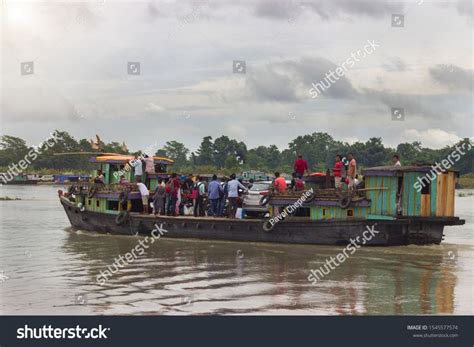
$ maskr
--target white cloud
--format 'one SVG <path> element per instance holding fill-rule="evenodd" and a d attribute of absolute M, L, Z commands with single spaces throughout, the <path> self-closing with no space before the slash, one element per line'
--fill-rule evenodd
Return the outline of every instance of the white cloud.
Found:
<path fill-rule="evenodd" d="M 430 129 L 422 130 L 410 129 L 406 129 L 402 134 L 403 142 L 412 142 L 417 141 L 421 142 L 424 147 L 428 147 L 438 149 L 450 145 L 452 145 L 461 140 L 461 138 L 454 134 L 445 131 L 440 129 Z"/>
<path fill-rule="evenodd" d="M 149 113 L 161 113 L 165 111 L 165 108 L 152 102 L 149 102 L 145 108 L 145 111 Z"/>

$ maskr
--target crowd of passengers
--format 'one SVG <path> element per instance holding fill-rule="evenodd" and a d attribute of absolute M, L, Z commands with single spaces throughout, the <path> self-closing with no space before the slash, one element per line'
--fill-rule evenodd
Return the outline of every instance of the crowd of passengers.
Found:
<path fill-rule="evenodd" d="M 243 195 L 247 193 L 254 183 L 251 178 L 245 185 L 241 178 L 238 180 L 235 173 L 221 180 L 214 174 L 209 182 L 202 177 L 193 175 L 183 176 L 173 173 L 167 181 L 158 177 L 156 190 L 150 195 L 150 179 L 148 175 L 155 173 L 153 159 L 145 155 L 144 159 L 134 166 L 134 180 L 141 194 L 144 214 L 149 214 L 150 199 L 152 201 L 153 213 L 157 215 L 175 216 L 184 214 L 188 215 L 192 213 L 195 217 L 208 215 L 209 216 L 235 218 L 237 209 L 242 206 Z M 285 179 L 278 171 L 274 173 L 275 177 L 271 186 L 273 191 L 278 194 L 284 194 L 290 191 L 303 191 L 306 187 L 302 176 L 310 174 L 308 164 L 302 155 L 298 155 L 294 163 L 294 170 L 291 181 L 288 185 Z M 349 153 L 345 162 L 339 153 L 335 158 L 335 163 L 332 171 L 336 189 L 341 189 L 343 184 L 347 184 L 348 189 L 352 189 L 360 184 L 357 173 L 357 164 L 353 154 Z M 94 182 L 99 184 L 104 182 L 103 173 L 99 170 Z M 401 166 L 398 155 L 393 155 L 392 160 L 393 166 Z M 130 183 L 121 174 L 119 184 L 127 187 Z M 142 183 L 143 167 L 147 178 L 145 182 Z"/>

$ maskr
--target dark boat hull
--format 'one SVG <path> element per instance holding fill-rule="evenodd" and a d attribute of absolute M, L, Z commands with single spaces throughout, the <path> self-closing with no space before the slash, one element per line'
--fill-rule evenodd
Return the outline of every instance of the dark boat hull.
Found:
<path fill-rule="evenodd" d="M 167 231 L 161 236 L 172 238 L 187 238 L 234 241 L 334 245 L 345 245 L 359 238 L 358 244 L 363 244 L 363 235 L 369 236 L 368 229 L 373 228 L 378 232 L 364 244 L 378 246 L 390 246 L 412 244 L 438 244 L 442 241 L 444 224 L 463 224 L 461 220 L 443 221 L 436 220 L 430 221 L 412 220 L 406 219 L 393 221 L 383 220 L 371 220 L 355 219 L 348 221 L 331 220 L 314 222 L 304 221 L 285 221 L 278 223 L 272 231 L 268 232 L 263 230 L 263 219 L 245 220 L 207 217 L 155 217 L 151 215 L 146 216 L 132 213 L 128 221 L 121 225 L 117 225 L 115 221 L 117 215 L 87 211 L 82 212 L 72 203 L 61 197 L 61 202 L 66 212 L 72 226 L 79 229 L 98 232 L 129 235 L 139 234 L 148 235 L 159 225 Z"/>

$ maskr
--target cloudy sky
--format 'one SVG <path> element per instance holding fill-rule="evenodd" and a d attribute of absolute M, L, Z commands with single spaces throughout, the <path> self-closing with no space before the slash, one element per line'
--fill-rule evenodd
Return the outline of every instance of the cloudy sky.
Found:
<path fill-rule="evenodd" d="M 41 142 L 54 129 L 66 130 L 77 138 L 91 138 L 97 133 L 106 141 L 126 141 L 131 149 L 142 149 L 157 141 L 160 145 L 169 140 L 179 140 L 195 151 L 203 136 L 225 135 L 244 141 L 250 146 L 277 144 L 282 149 L 296 136 L 318 131 L 328 132 L 337 139 L 353 142 L 381 136 L 385 144 L 393 146 L 401 142 L 421 141 L 423 145 L 438 148 L 473 135 L 473 1 L 443 1 L 413 0 L 404 2 L 344 0 L 286 1 L 213 1 L 191 2 L 158 1 L 150 2 L 101 0 L 86 2 L 31 2 L 8 0 L 2 3 L 1 110 L 1 133 L 23 137 L 32 145 Z M 312 86 L 367 44 L 368 40 L 378 45 L 374 51 L 359 60 L 315 99 L 308 93 Z M 245 73 L 234 73 L 234 60 L 245 61 Z M 403 120 L 393 120 L 392 109 L 403 109 Z M 128 62 L 140 62 L 139 75 L 128 68 Z"/>

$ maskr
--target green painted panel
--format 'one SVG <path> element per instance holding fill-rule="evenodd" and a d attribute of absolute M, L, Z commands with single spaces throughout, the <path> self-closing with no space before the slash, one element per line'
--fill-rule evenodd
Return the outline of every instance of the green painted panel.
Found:
<path fill-rule="evenodd" d="M 430 199 L 431 205 L 431 216 L 436 216 L 437 195 L 437 180 L 439 176 L 437 176 L 431 183 L 430 191 L 431 195 Z"/>

